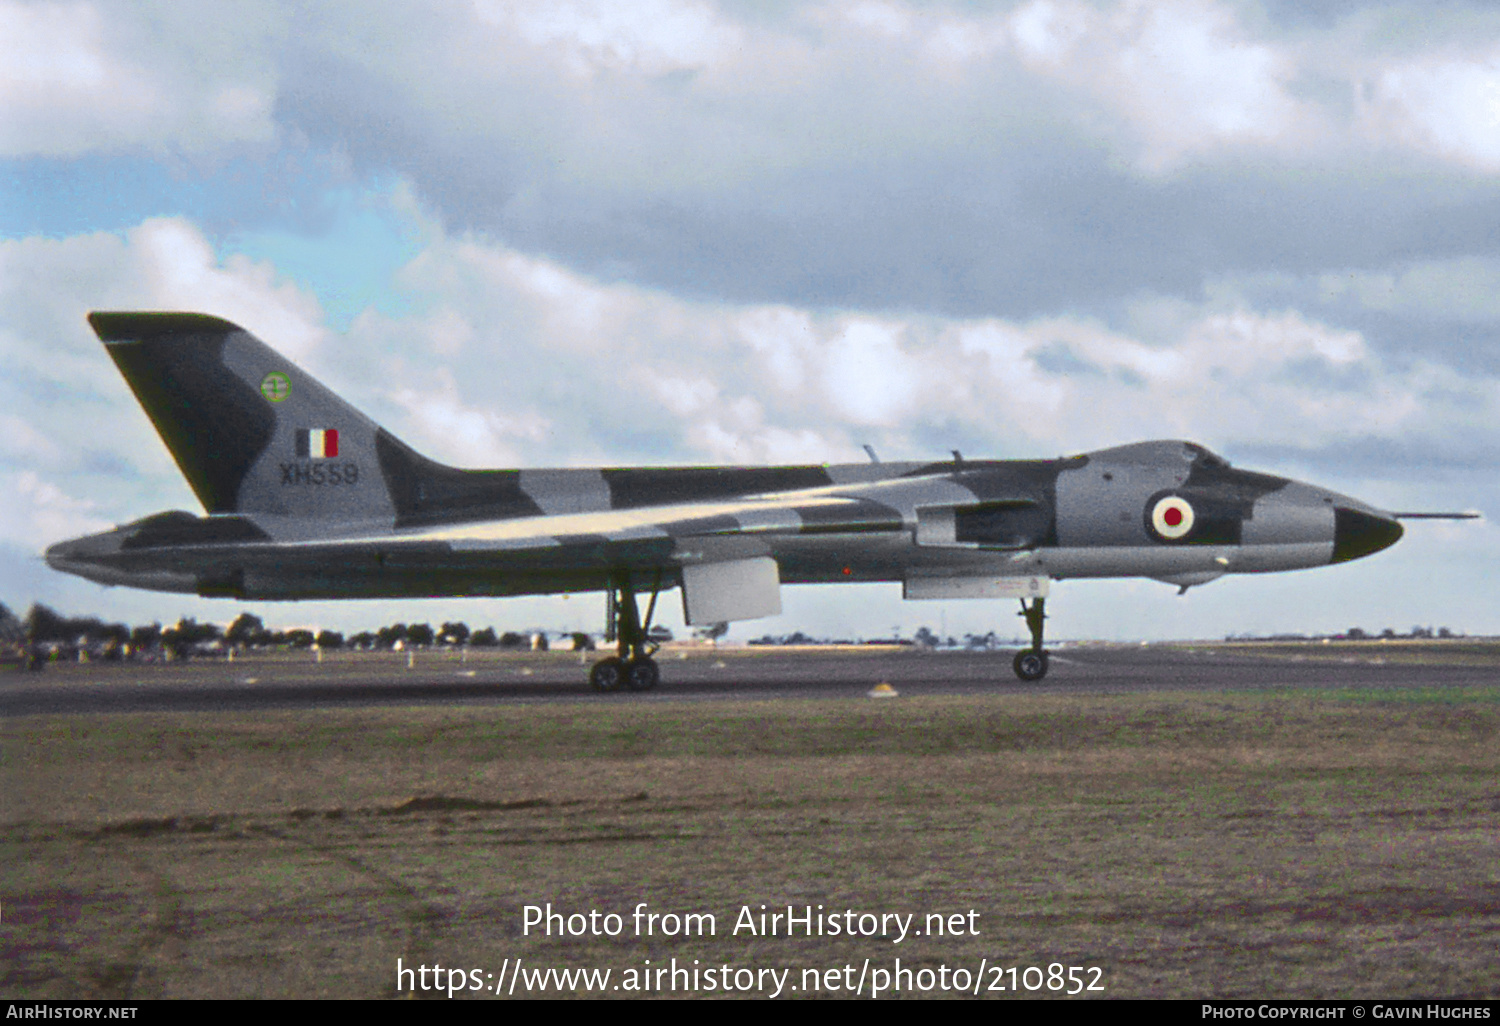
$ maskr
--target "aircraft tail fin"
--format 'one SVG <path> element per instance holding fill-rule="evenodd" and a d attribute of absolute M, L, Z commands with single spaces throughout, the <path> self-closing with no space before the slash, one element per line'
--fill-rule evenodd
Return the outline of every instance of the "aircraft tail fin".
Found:
<path fill-rule="evenodd" d="M 391 516 L 393 502 L 382 474 L 377 449 L 379 426 L 252 335 L 230 321 L 197 313 L 93 312 L 87 318 L 158 431 L 199 500 L 209 513 L 266 513 L 362 520 Z"/>

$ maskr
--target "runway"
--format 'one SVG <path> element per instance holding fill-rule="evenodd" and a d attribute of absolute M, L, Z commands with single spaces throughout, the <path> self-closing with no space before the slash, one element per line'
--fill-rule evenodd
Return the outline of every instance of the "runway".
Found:
<path fill-rule="evenodd" d="M 1015 695 L 1148 693 L 1154 691 L 1237 691 L 1467 688 L 1500 684 L 1500 660 L 1480 655 L 1455 659 L 1436 646 L 1429 655 L 1371 645 L 1331 653 L 1312 645 L 1269 653 L 1225 646 L 1083 645 L 1054 648 L 1050 675 L 1041 683 L 1024 684 L 1011 675 L 1011 651 L 980 652 L 885 649 L 697 649 L 661 652 L 662 685 L 648 693 L 598 694 L 586 685 L 588 659 L 569 653 L 417 654 L 410 662 L 400 653 L 335 653 L 318 662 L 306 652 L 170 664 L 65 664 L 35 674 L 9 673 L 0 676 L 0 718 L 35 715 L 235 711 L 534 703 L 600 704 L 752 700 L 864 700 L 875 683 L 890 683 L 900 695 L 993 695 L 998 702 Z"/>

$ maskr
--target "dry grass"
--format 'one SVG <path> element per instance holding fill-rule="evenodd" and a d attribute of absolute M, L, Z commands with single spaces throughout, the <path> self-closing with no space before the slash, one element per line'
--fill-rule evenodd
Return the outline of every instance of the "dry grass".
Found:
<path fill-rule="evenodd" d="M 1100 966 L 1108 996 L 1497 996 L 1495 950 L 1500 915 L 1498 694 L 1476 689 L 1435 693 L 940 698 L 866 702 L 545 706 L 304 713 L 28 718 L 5 722 L 4 991 L 12 997 L 377 996 L 394 993 L 396 961 L 498 972 L 507 957 L 536 965 L 641 968 L 645 961 L 793 970 L 903 966 Z M 762 905 L 919 914 L 978 911 L 979 936 L 890 939 L 731 936 L 736 912 Z M 713 912 L 716 936 L 684 939 L 620 938 L 522 936 L 521 906 L 548 903 L 565 912 Z"/>

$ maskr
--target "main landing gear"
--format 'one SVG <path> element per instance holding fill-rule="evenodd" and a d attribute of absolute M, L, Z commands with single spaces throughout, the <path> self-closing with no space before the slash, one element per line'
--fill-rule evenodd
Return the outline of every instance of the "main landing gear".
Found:
<path fill-rule="evenodd" d="M 651 690 L 659 683 L 660 673 L 656 663 L 651 657 L 659 648 L 647 638 L 660 588 L 660 577 L 658 573 L 651 595 L 643 625 L 638 612 L 635 592 L 629 574 L 621 574 L 611 579 L 608 591 L 608 620 L 606 638 L 616 640 L 618 654 L 595 663 L 588 678 L 594 689 L 603 692 L 611 692 L 627 689 L 635 691 Z"/>
<path fill-rule="evenodd" d="M 1045 599 L 1039 597 L 1031 600 L 1021 599 L 1022 610 L 1018 615 L 1024 617 L 1032 639 L 1032 646 L 1016 653 L 1013 662 L 1014 671 L 1021 680 L 1029 682 L 1041 680 L 1047 674 L 1049 666 L 1048 654 L 1043 648 L 1043 629 L 1045 618 Z"/>

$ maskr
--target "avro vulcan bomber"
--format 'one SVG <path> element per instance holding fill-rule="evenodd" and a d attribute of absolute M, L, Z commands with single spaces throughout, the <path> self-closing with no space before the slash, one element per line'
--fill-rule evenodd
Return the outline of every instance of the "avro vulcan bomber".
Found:
<path fill-rule="evenodd" d="M 589 680 L 600 690 L 652 688 L 660 679 L 647 633 L 660 593 L 679 588 L 687 623 L 698 625 L 776 615 L 783 584 L 899 581 L 908 599 L 1006 598 L 1019 601 L 1033 644 L 1015 655 L 1014 672 L 1028 682 L 1048 673 L 1043 628 L 1049 582 L 1070 578 L 1148 577 L 1185 589 L 1228 574 L 1265 573 L 1347 562 L 1386 549 L 1402 536 L 1401 516 L 1312 485 L 1234 467 L 1199 444 L 1155 440 L 1057 459 L 1014 461 L 965 459 L 837 465 L 466 470 L 422 457 L 250 334 L 225 320 L 199 313 L 93 313 L 88 318 L 208 513 L 161 512 L 113 530 L 54 545 L 45 553 L 49 566 L 105 584 L 253 600 L 529 595 L 605 591 L 616 653 L 594 665 Z"/>

